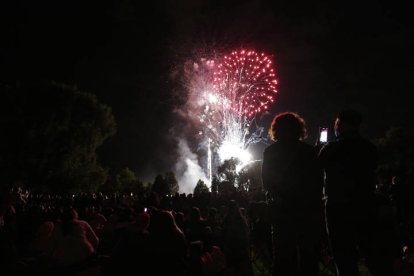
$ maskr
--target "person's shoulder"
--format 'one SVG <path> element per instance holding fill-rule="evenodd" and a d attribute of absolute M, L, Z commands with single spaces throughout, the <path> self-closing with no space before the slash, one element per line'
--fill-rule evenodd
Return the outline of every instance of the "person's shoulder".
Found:
<path fill-rule="evenodd" d="M 303 141 L 299 141 L 298 145 L 305 150 L 313 150 L 314 148 L 315 147 Z"/>
<path fill-rule="evenodd" d="M 313 159 L 317 158 L 318 153 L 319 151 L 318 147 L 314 146 L 302 141 L 301 140 L 298 144 L 298 149 L 299 149 L 298 153 L 303 156 L 306 156 Z"/>
<path fill-rule="evenodd" d="M 268 146 L 264 149 L 264 154 L 271 152 L 277 149 L 278 147 L 278 143 L 276 142 L 274 142 Z"/>
<path fill-rule="evenodd" d="M 368 146 L 369 147 L 374 148 L 378 147 L 375 145 L 375 143 L 368 139 L 361 136 L 361 138 L 360 138 L 362 142 Z"/>
<path fill-rule="evenodd" d="M 332 140 L 331 140 L 324 145 L 323 148 L 333 148 L 341 145 L 345 140 L 336 138 Z"/>
<path fill-rule="evenodd" d="M 331 140 L 333 141 L 330 141 L 324 145 L 323 145 L 319 151 L 319 155 L 322 155 L 328 153 L 332 151 L 339 146 L 340 146 L 340 141 L 336 140 Z"/>
<path fill-rule="evenodd" d="M 78 220 L 80 219 L 74 221 L 80 226 L 83 227 L 89 227 L 87 228 L 91 227 L 89 223 L 88 222 L 84 220 Z"/>
<path fill-rule="evenodd" d="M 278 147 L 279 142 L 277 141 L 275 141 L 273 142 L 264 149 L 267 150 L 268 150 Z"/>
<path fill-rule="evenodd" d="M 358 147 L 362 149 L 363 148 L 371 150 L 376 150 L 377 147 L 373 142 L 366 138 L 360 135 L 353 137 L 353 139 L 348 142 L 351 143 Z"/>
<path fill-rule="evenodd" d="M 300 151 L 310 153 L 314 153 L 315 151 L 315 147 L 303 141 L 298 141 L 297 145 L 296 143 L 296 149 L 297 147 Z"/>
<path fill-rule="evenodd" d="M 373 142 L 365 138 L 362 138 L 361 141 L 361 148 L 365 149 L 366 152 L 372 155 L 377 155 L 378 148 L 377 147 Z"/>

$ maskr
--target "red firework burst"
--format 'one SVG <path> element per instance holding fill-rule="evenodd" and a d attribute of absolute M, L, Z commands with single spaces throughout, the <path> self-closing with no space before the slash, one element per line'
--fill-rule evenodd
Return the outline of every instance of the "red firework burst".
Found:
<path fill-rule="evenodd" d="M 241 50 L 234 51 L 224 57 L 217 67 L 214 73 L 214 87 L 215 91 L 223 101 L 224 108 L 229 108 L 240 115 L 250 117 L 263 111 L 268 108 L 268 104 L 274 102 L 274 97 L 277 92 L 276 88 L 277 82 L 271 59 L 263 53 L 258 53 L 252 50 Z"/>

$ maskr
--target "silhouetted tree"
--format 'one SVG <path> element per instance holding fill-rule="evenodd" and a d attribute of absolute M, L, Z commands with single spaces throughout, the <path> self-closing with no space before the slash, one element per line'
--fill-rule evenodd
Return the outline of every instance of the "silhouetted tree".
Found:
<path fill-rule="evenodd" d="M 226 160 L 219 166 L 217 170 L 219 179 L 221 180 L 225 180 L 229 182 L 234 185 L 236 184 L 237 176 L 236 168 L 237 166 L 240 162 L 239 160 L 235 158 L 231 158 L 231 159 Z"/>
<path fill-rule="evenodd" d="M 179 188 L 175 175 L 173 172 L 167 172 L 164 177 L 160 174 L 156 176 L 155 180 L 152 186 L 152 191 L 156 193 L 161 196 L 174 194 L 178 192 Z"/>
<path fill-rule="evenodd" d="M 163 195 L 161 196 L 168 194 L 169 188 L 168 190 L 168 185 L 164 178 L 161 174 L 158 174 L 155 179 L 154 182 L 151 187 L 152 192 L 154 192 L 159 195 Z"/>
<path fill-rule="evenodd" d="M 197 183 L 194 189 L 194 195 L 200 195 L 204 193 L 208 193 L 209 191 L 209 189 L 207 185 L 200 179 Z"/>
<path fill-rule="evenodd" d="M 115 120 L 109 107 L 100 103 L 94 95 L 82 92 L 75 87 L 51 83 L 52 84 L 10 86 L 0 85 L 0 91 L 3 97 L 0 106 L 0 112 L 2 134 L 0 138 L 0 174 L 2 178 L 2 184 L 7 186 L 20 185 L 30 188 L 39 188 L 55 191 L 82 190 L 96 190 L 106 179 L 107 173 L 96 161 L 96 150 L 106 139 L 114 134 L 116 130 Z"/>
<path fill-rule="evenodd" d="M 142 194 L 144 191 L 144 186 L 142 182 L 136 177 L 135 173 L 128 168 L 125 168 L 118 173 L 116 177 L 117 187 L 122 191 L 127 193 Z"/>
<path fill-rule="evenodd" d="M 236 191 L 236 188 L 233 183 L 227 180 L 222 180 L 224 181 L 220 181 L 218 187 L 218 193 L 223 194 L 230 194 Z"/>
<path fill-rule="evenodd" d="M 231 159 L 225 160 L 222 165 L 219 166 L 217 170 L 218 186 L 217 188 L 219 193 L 230 193 L 236 190 L 235 184 L 236 186 L 237 182 L 237 173 L 236 169 L 237 165 L 241 162 L 238 159 L 232 158 Z"/>
<path fill-rule="evenodd" d="M 168 189 L 168 193 L 172 195 L 178 193 L 179 189 L 178 181 L 176 179 L 175 173 L 171 171 L 165 173 L 165 180 L 167 183 Z"/>
<path fill-rule="evenodd" d="M 251 192 L 259 192 L 263 190 L 262 180 L 261 177 L 261 170 L 262 162 L 258 161 L 249 164 L 244 167 L 238 174 L 238 187 L 239 189 Z"/>

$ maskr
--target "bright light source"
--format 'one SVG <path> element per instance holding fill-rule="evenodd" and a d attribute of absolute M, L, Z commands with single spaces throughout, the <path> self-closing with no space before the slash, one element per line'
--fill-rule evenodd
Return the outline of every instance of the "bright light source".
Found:
<path fill-rule="evenodd" d="M 233 158 L 237 158 L 241 162 L 240 167 L 242 167 L 250 161 L 252 160 L 252 156 L 248 151 L 243 148 L 243 143 L 235 144 L 229 141 L 224 141 L 220 147 L 218 152 L 221 160 L 223 161 L 226 160 Z"/>
<path fill-rule="evenodd" d="M 218 100 L 217 96 L 211 93 L 208 93 L 208 100 L 210 103 L 214 103 L 213 104 L 218 102 Z"/>

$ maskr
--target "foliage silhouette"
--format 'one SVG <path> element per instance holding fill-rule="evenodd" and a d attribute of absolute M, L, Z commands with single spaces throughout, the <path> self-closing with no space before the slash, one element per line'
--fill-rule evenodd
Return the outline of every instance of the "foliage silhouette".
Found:
<path fill-rule="evenodd" d="M 0 145 L 0 170 L 3 188 L 9 188 L 13 186 L 23 186 L 28 188 L 55 191 L 56 192 L 81 190 L 95 190 L 106 180 L 107 172 L 97 163 L 96 149 L 103 144 L 105 140 L 114 134 L 116 130 L 115 120 L 109 107 L 100 103 L 94 95 L 79 91 L 76 87 L 53 83 L 41 84 L 17 85 L 11 86 L 1 85 L 0 89 L 4 98 L 1 102 L 1 125 L 2 133 Z"/>

